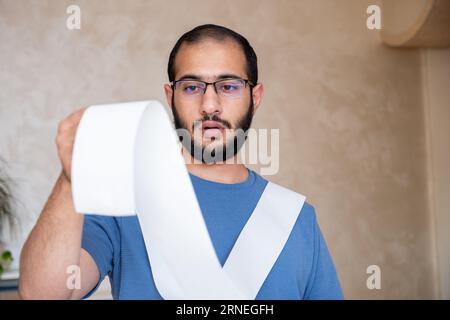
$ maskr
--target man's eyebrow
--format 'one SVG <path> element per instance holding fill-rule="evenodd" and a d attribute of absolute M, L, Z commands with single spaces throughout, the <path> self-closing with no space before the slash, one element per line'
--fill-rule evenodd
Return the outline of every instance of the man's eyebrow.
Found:
<path fill-rule="evenodd" d="M 236 78 L 241 79 L 241 77 L 235 74 L 222 74 L 218 76 L 217 77 L 218 80 L 223 79 L 230 79 L 228 78 L 234 79 Z"/>
<path fill-rule="evenodd" d="M 225 73 L 227 74 L 221 74 L 217 76 L 215 76 L 216 80 L 229 79 L 236 79 L 236 78 L 240 79 L 242 78 L 238 75 L 230 73 Z M 179 78 L 177 81 L 182 80 L 188 80 L 186 79 L 193 80 L 198 80 L 203 81 L 203 77 L 200 76 L 195 74 L 186 74 Z"/>
<path fill-rule="evenodd" d="M 191 74 L 185 74 L 187 75 L 183 75 L 182 77 L 178 79 L 178 81 L 181 80 L 189 79 L 194 80 L 201 80 L 201 77 L 197 75 Z"/>

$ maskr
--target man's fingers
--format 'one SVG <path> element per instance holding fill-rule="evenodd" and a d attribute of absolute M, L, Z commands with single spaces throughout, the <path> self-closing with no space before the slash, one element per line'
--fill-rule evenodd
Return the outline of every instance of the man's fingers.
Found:
<path fill-rule="evenodd" d="M 62 134 L 66 132 L 71 132 L 75 128 L 77 128 L 82 116 L 87 108 L 88 107 L 84 107 L 74 112 L 60 122 L 58 126 L 58 134 Z"/>
<path fill-rule="evenodd" d="M 74 124 L 78 124 L 81 118 L 85 111 L 86 111 L 87 107 L 83 107 L 70 114 L 69 117 L 67 119 L 70 123 Z"/>

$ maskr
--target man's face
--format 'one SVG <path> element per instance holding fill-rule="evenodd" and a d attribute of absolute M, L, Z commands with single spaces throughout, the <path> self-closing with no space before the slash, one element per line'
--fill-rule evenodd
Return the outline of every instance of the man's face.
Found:
<path fill-rule="evenodd" d="M 239 95 L 231 98 L 225 94 L 217 93 L 212 85 L 208 85 L 204 94 L 199 94 L 193 98 L 186 95 L 187 90 L 193 91 L 191 87 L 184 89 L 178 87 L 174 90 L 167 84 L 165 88 L 168 101 L 173 113 L 176 128 L 188 130 L 191 139 L 188 144 L 183 143 L 195 158 L 204 162 L 211 163 L 203 157 L 197 157 L 206 154 L 212 155 L 215 161 L 223 161 L 237 153 L 243 143 L 242 134 L 238 140 L 236 136 L 237 132 L 245 132 L 249 129 L 255 108 L 254 97 L 251 88 L 247 84 Z M 214 82 L 226 78 L 233 78 L 248 79 L 246 71 L 246 60 L 243 50 L 231 40 L 219 42 L 214 40 L 205 40 L 193 45 L 182 45 L 177 55 L 175 63 L 175 80 L 197 79 L 207 82 Z M 258 84 L 256 100 L 259 106 L 261 88 Z"/>

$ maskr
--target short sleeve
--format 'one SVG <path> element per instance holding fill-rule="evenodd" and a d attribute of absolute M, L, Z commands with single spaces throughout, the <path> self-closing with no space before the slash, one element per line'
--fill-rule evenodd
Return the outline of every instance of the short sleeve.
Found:
<path fill-rule="evenodd" d="M 324 238 L 317 221 L 316 215 L 314 214 L 313 224 L 314 232 L 314 243 L 313 266 L 310 278 L 308 282 L 305 294 L 305 299 L 312 300 L 342 300 L 344 298 L 335 267 Z"/>
<path fill-rule="evenodd" d="M 85 215 L 84 220 L 81 247 L 87 251 L 91 255 L 97 266 L 100 274 L 99 281 L 93 290 L 90 291 L 83 299 L 87 298 L 95 292 L 105 277 L 106 276 L 111 274 L 113 270 L 113 266 L 115 250 L 120 242 L 117 223 L 113 217 L 100 216 L 96 215 Z"/>

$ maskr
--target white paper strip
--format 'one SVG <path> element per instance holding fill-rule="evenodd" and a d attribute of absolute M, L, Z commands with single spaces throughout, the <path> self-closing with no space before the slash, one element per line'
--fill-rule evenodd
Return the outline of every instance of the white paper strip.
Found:
<path fill-rule="evenodd" d="M 155 283 L 161 296 L 167 299 L 254 299 L 284 246 L 304 202 L 303 196 L 269 182 L 254 212 L 238 239 L 223 269 L 220 264 L 211 241 L 184 162 L 178 140 L 169 118 L 162 105 L 155 100 L 128 103 L 93 106 L 85 111 L 77 132 L 72 163 L 72 187 L 75 210 L 81 213 L 120 216 L 137 214 L 144 239 Z"/>
<path fill-rule="evenodd" d="M 269 182 L 266 187 L 255 209 L 238 238 L 223 268 L 223 269 L 234 282 L 239 283 L 240 288 L 249 299 L 255 299 L 260 289 L 276 261 L 284 246 L 289 236 L 303 206 L 306 198 L 302 195 L 285 188 L 276 184 Z"/>
<path fill-rule="evenodd" d="M 223 271 L 212 244 L 182 157 L 176 134 L 162 105 L 156 101 L 139 102 L 93 106 L 86 110 L 77 131 L 72 163 L 72 187 L 76 212 L 114 216 L 138 215 L 155 281 L 159 292 L 165 299 L 241 299 L 245 298 Z"/>
<path fill-rule="evenodd" d="M 177 141 L 177 136 L 171 128 L 168 116 L 162 108 L 150 107 L 144 111 L 137 135 L 135 152 L 136 201 L 138 214 L 150 260 L 156 285 L 161 295 L 166 299 L 241 299 L 245 298 L 225 274 L 216 255 L 205 224 L 187 171 Z"/>

